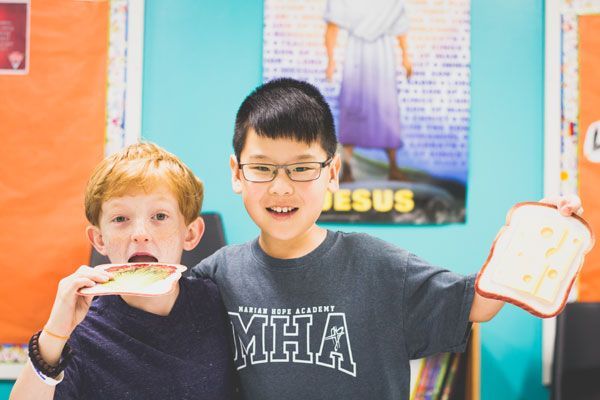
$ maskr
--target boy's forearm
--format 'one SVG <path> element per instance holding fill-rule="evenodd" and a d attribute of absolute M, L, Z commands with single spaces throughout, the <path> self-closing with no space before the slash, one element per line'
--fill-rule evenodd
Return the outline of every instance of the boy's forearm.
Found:
<path fill-rule="evenodd" d="M 43 330 L 39 338 L 39 349 L 43 360 L 51 366 L 58 365 L 61 355 L 67 341 L 60 339 L 54 338 L 49 335 Z"/>
<path fill-rule="evenodd" d="M 30 362 L 27 363 L 19 377 L 16 381 L 10 396 L 10 400 L 23 400 L 34 399 L 38 400 L 53 399 L 55 390 L 54 386 L 43 383 L 34 370 Z M 40 336 L 38 344 L 40 353 L 44 361 L 51 365 L 57 365 L 59 361 L 65 345 L 65 341 L 51 337 L 43 331 Z"/>
<path fill-rule="evenodd" d="M 469 318 L 470 322 L 485 322 L 490 320 L 498 313 L 505 303 L 504 301 L 486 298 L 482 296 L 475 292 Z"/>
<path fill-rule="evenodd" d="M 43 383 L 34 370 L 30 362 L 27 362 L 19 377 L 15 383 L 10 394 L 9 400 L 52 400 L 54 396 L 55 387 Z"/>

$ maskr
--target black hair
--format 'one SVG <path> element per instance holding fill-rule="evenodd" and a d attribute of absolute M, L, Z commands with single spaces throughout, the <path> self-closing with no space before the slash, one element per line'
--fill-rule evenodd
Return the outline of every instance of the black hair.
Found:
<path fill-rule="evenodd" d="M 240 162 L 240 157 L 249 129 L 253 129 L 257 135 L 273 139 L 284 138 L 310 144 L 316 142 L 320 144 L 327 154 L 328 158 L 335 154 L 337 146 L 337 141 L 332 113 L 326 101 L 317 88 L 308 83 L 288 78 L 280 78 L 268 82 L 256 88 L 242 103 L 237 113 L 236 118 L 233 144 L 236 157 Z"/>

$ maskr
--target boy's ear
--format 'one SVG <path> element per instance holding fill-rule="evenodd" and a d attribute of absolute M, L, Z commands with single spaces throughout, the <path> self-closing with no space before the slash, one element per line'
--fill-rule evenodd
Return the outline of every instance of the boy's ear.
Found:
<path fill-rule="evenodd" d="M 341 159 L 339 154 L 335 154 L 329 168 L 329 174 L 328 189 L 332 192 L 336 192 L 339 188 L 339 174 L 341 167 Z"/>
<path fill-rule="evenodd" d="M 236 156 L 232 154 L 230 157 L 230 164 L 232 184 L 232 188 L 235 193 L 239 195 L 242 191 L 242 183 L 240 177 L 240 171 Z"/>
<path fill-rule="evenodd" d="M 200 217 L 191 222 L 187 227 L 187 231 L 184 240 L 183 248 L 188 251 L 194 249 L 198 244 L 203 235 L 205 229 L 205 225 L 203 219 Z"/>
<path fill-rule="evenodd" d="M 86 231 L 89 240 L 96 250 L 102 255 L 106 256 L 107 254 L 105 249 L 106 247 L 100 228 L 91 224 L 90 226 L 87 226 Z"/>

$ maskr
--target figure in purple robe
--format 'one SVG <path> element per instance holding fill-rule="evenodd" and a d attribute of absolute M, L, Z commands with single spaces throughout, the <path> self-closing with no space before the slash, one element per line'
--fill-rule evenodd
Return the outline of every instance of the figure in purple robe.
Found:
<path fill-rule="evenodd" d="M 385 149 L 389 160 L 389 180 L 405 180 L 404 176 L 397 166 L 396 157 L 397 150 L 402 146 L 397 84 L 396 52 L 397 46 L 401 48 L 403 65 L 408 79 L 412 72 L 412 64 L 408 55 L 406 35 L 408 23 L 403 0 L 328 0 L 324 17 L 327 23 L 325 42 L 328 58 L 327 79 L 332 80 L 335 69 L 334 51 L 340 27 L 348 32 L 339 98 L 338 130 L 339 140 L 344 149 L 343 159 L 342 182 L 354 181 L 349 165 L 355 147 Z"/>

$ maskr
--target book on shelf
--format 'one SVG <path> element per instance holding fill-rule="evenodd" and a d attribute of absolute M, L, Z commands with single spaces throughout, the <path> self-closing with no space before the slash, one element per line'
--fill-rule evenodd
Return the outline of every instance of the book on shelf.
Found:
<path fill-rule="evenodd" d="M 451 358 L 450 365 L 442 386 L 441 394 L 440 395 L 439 400 L 449 400 L 453 392 L 453 388 L 456 383 L 456 378 L 460 362 L 461 357 L 461 353 L 454 353 Z"/>
<path fill-rule="evenodd" d="M 415 380 L 411 384 L 411 400 L 449 400 L 453 392 L 452 388 L 457 382 L 456 378 L 460 363 L 461 354 L 455 353 L 441 353 L 411 363 L 411 368 L 418 368 L 418 372 L 413 375 Z"/>

